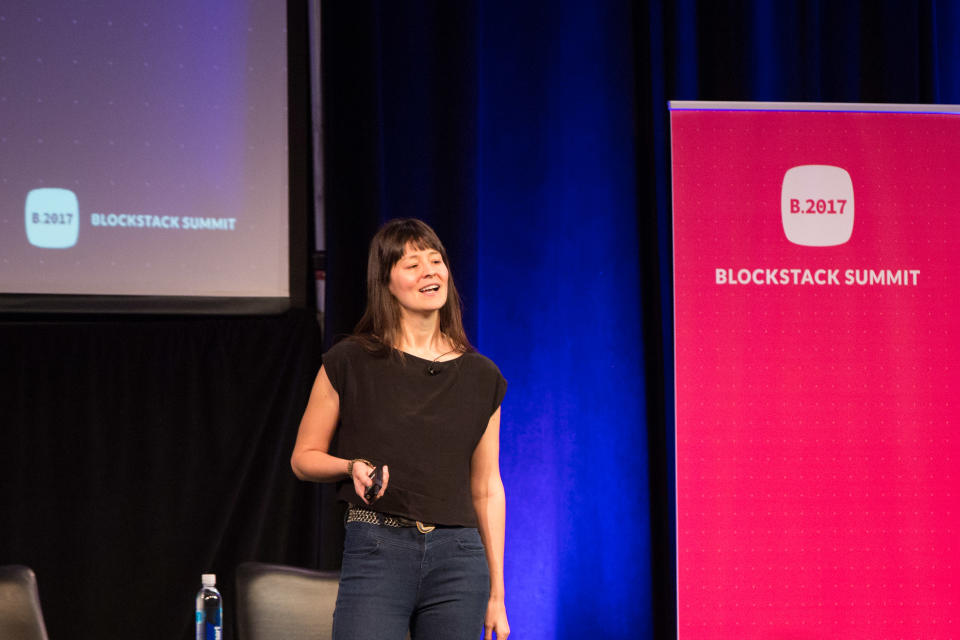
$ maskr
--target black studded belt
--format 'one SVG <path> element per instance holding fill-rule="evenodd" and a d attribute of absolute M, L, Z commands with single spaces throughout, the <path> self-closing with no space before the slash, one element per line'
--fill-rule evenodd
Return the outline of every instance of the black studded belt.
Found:
<path fill-rule="evenodd" d="M 366 523 L 392 527 L 416 527 L 420 533 L 428 533 L 434 530 L 437 525 L 426 524 L 417 520 L 413 520 L 400 516 L 393 515 L 380 512 L 350 503 L 345 522 L 362 522 Z"/>

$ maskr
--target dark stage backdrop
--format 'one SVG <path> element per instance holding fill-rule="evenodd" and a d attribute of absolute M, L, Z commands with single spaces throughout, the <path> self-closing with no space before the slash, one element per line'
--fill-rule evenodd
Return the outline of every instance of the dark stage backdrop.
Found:
<path fill-rule="evenodd" d="M 400 2 L 324 2 L 322 18 L 328 279 L 328 336 L 349 331 L 362 307 L 366 244 L 381 220 L 410 214 L 428 219 L 446 241 L 466 307 L 468 329 L 479 348 L 498 363 L 510 383 L 503 412 L 502 465 L 508 496 L 507 559 L 508 606 L 516 638 L 660 638 L 674 635 L 672 520 L 672 362 L 667 99 L 960 102 L 960 15 L 951 2 L 701 2 L 411 0 Z M 235 563 L 252 558 L 315 566 L 337 551 L 337 524 L 318 524 L 316 489 L 294 481 L 287 465 L 294 432 L 322 348 L 310 319 L 291 315 L 281 319 L 111 320 L 49 324 L 5 324 L 1 327 L 0 562 L 23 562 L 37 568 L 43 602 L 54 638 L 129 638 L 128 623 L 144 638 L 185 638 L 199 572 L 215 569 L 229 588 Z M 203 449 L 212 443 L 221 451 L 205 470 Z"/>
<path fill-rule="evenodd" d="M 0 562 L 31 565 L 37 575 L 49 632 L 53 639 L 192 638 L 193 602 L 202 572 L 216 572 L 232 617 L 234 568 L 244 560 L 263 560 L 317 567 L 320 554 L 318 487 L 298 482 L 290 472 L 289 459 L 299 419 L 320 360 L 319 331 L 312 313 L 300 310 L 280 317 L 237 319 L 112 319 L 3 324 L 0 330 L 2 427 L 0 434 Z"/>

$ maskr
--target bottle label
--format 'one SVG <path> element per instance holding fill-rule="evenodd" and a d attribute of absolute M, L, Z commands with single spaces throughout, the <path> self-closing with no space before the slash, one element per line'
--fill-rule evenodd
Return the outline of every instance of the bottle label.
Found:
<path fill-rule="evenodd" d="M 222 640 L 222 626 L 218 620 L 211 620 L 207 619 L 203 611 L 196 611 L 196 640 Z"/>
<path fill-rule="evenodd" d="M 205 626 L 205 632 L 204 640 L 222 640 L 222 627 L 213 623 L 208 621 Z"/>

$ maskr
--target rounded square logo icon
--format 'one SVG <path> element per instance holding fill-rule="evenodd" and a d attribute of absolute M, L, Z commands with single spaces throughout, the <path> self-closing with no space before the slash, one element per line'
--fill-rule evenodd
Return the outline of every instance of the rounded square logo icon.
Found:
<path fill-rule="evenodd" d="M 803 165 L 790 168 L 784 175 L 781 194 L 781 215 L 784 232 L 789 241 L 798 245 L 823 247 L 843 244 L 851 238 L 854 222 L 854 195 L 852 181 L 848 172 L 841 167 L 826 165 Z"/>
<path fill-rule="evenodd" d="M 27 195 L 25 209 L 25 227 L 28 240 L 32 245 L 41 248 L 59 249 L 73 247 L 77 242 L 79 230 L 79 209 L 77 196 L 70 190 L 58 188 L 41 188 L 32 190 Z"/>

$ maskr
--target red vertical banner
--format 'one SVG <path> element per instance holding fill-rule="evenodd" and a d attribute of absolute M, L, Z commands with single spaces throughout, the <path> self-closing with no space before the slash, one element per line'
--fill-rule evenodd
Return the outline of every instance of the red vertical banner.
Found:
<path fill-rule="evenodd" d="M 960 309 L 960 110 L 950 107 L 712 103 L 671 104 L 675 307 L 678 632 L 680 639 L 951 638 L 960 635 L 960 544 L 960 470 L 960 346 L 956 328 Z"/>

